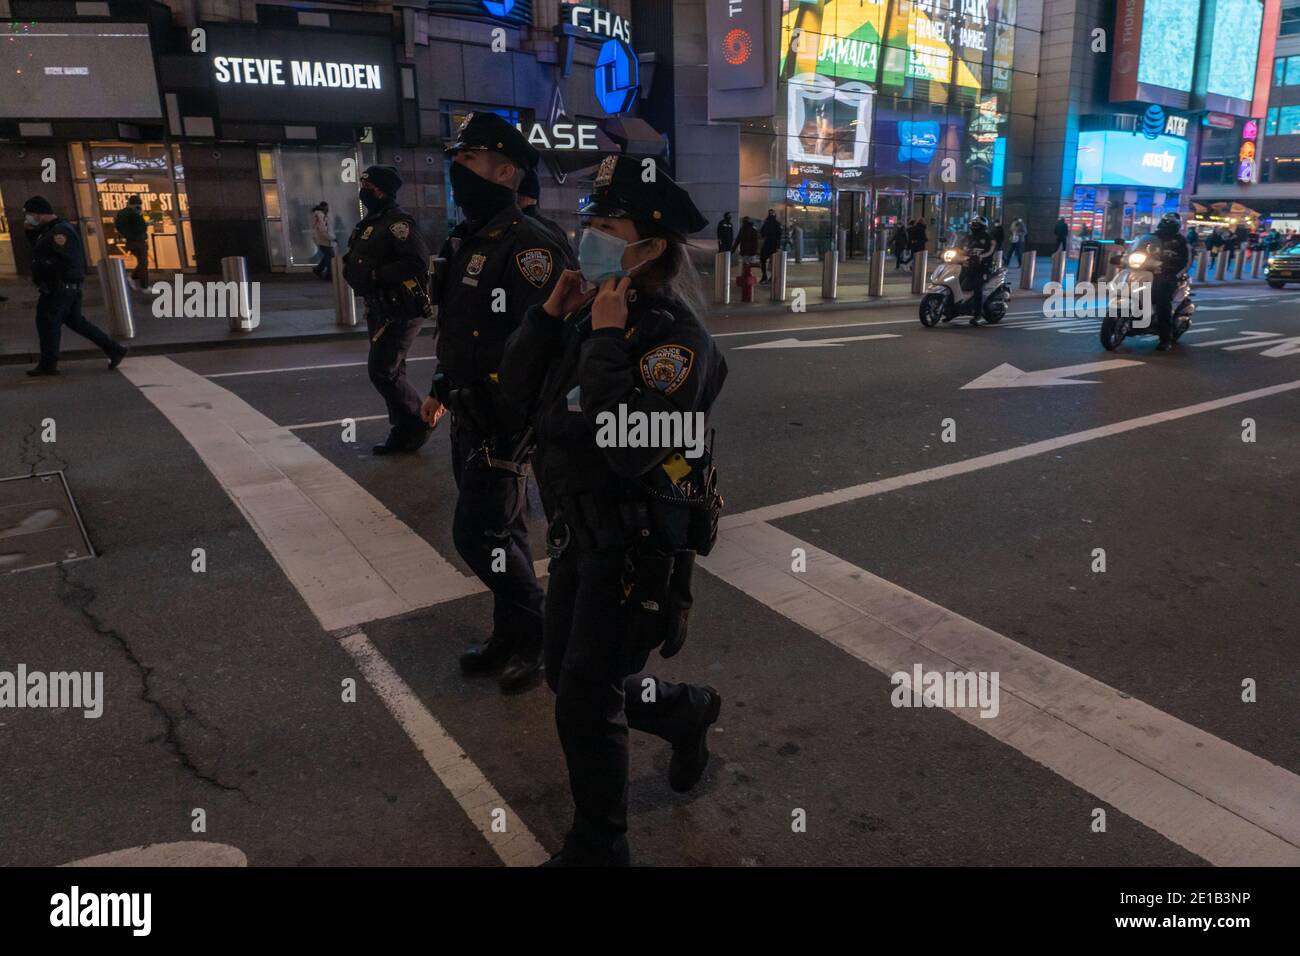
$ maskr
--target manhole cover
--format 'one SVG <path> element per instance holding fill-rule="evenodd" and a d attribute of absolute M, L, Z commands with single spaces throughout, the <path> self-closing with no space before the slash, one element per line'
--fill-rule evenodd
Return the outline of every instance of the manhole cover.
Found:
<path fill-rule="evenodd" d="M 93 557 L 94 554 L 63 472 L 48 473 L 0 479 L 0 574 L 29 570 Z"/>

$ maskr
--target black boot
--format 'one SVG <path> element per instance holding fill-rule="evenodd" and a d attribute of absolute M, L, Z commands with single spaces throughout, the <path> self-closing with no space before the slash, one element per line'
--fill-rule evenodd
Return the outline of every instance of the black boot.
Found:
<path fill-rule="evenodd" d="M 393 427 L 384 443 L 373 446 L 372 453 L 379 456 L 407 453 L 412 453 L 419 450 L 428 439 L 431 429 L 422 426 L 420 430 L 414 432 Z"/>
<path fill-rule="evenodd" d="M 631 865 L 630 850 L 625 836 L 619 838 L 613 847 L 599 849 L 581 844 L 571 833 L 562 849 L 539 867 L 626 867 Z"/>
<path fill-rule="evenodd" d="M 514 651 L 516 641 L 494 635 L 486 643 L 474 645 L 461 654 L 459 660 L 462 673 L 467 676 L 485 676 L 500 672 L 506 665 Z"/>
<path fill-rule="evenodd" d="M 707 765 L 709 758 L 707 743 L 708 728 L 718 719 L 722 702 L 719 692 L 711 687 L 704 687 L 704 691 L 709 695 L 709 702 L 694 732 L 689 736 L 674 744 L 669 770 L 669 782 L 674 791 L 686 793 L 697 784 Z"/>
<path fill-rule="evenodd" d="M 51 376 L 59 374 L 56 368 L 39 365 L 26 371 L 27 376 Z"/>
<path fill-rule="evenodd" d="M 109 356 L 109 363 L 108 368 L 111 370 L 116 369 L 129 352 L 129 348 L 125 346 L 119 346 L 119 348 Z"/>
<path fill-rule="evenodd" d="M 499 679 L 500 690 L 504 694 L 516 694 L 525 692 L 539 685 L 543 678 L 542 648 L 539 641 L 530 641 L 522 643 L 509 658 Z"/>

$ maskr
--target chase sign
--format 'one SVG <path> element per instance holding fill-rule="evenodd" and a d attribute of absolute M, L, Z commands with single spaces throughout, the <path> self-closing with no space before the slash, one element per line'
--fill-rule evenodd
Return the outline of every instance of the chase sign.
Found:
<path fill-rule="evenodd" d="M 627 111 L 635 102 L 639 81 L 639 70 L 637 56 L 626 43 L 617 39 L 609 39 L 601 46 L 594 68 L 596 100 L 607 114 L 618 114 Z"/>

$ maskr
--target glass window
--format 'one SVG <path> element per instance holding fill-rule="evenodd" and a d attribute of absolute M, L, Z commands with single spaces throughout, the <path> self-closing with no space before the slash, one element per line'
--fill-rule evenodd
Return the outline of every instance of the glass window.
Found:
<path fill-rule="evenodd" d="M 1295 135 L 1300 134 L 1300 105 L 1281 107 L 1279 111 L 1276 135 Z"/>
<path fill-rule="evenodd" d="M 1271 135 L 1276 134 L 1277 130 L 1279 108 L 1271 108 L 1267 111 L 1266 120 L 1266 134 Z"/>
<path fill-rule="evenodd" d="M 1287 57 L 1285 80 L 1285 85 L 1300 85 L 1300 55 Z"/>
<path fill-rule="evenodd" d="M 1285 58 L 1276 58 L 1274 62 L 1274 67 L 1273 86 L 1283 86 L 1285 66 Z"/>
<path fill-rule="evenodd" d="M 266 150 L 260 150 L 258 154 L 259 172 L 261 180 L 275 180 L 274 157 L 272 151 Z"/>

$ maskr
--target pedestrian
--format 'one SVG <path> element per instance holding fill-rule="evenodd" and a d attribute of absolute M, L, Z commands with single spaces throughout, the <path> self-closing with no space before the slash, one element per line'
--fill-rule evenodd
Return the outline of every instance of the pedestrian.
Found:
<path fill-rule="evenodd" d="M 1211 266 L 1216 265 L 1221 246 L 1222 246 L 1224 241 L 1220 231 L 1216 228 L 1212 228 L 1207 237 L 1205 243 L 1206 250 L 1210 252 L 1211 259 L 1210 260 Z"/>
<path fill-rule="evenodd" d="M 896 271 L 901 270 L 904 263 L 911 258 L 907 255 L 910 249 L 908 231 L 913 224 L 909 219 L 907 226 L 896 226 L 891 234 L 889 246 L 889 252 L 895 256 L 896 262 Z"/>
<path fill-rule="evenodd" d="M 1186 240 L 1189 248 L 1189 254 L 1194 254 L 1200 241 L 1200 237 L 1194 224 L 1189 224 L 1186 236 Z"/>
<path fill-rule="evenodd" d="M 803 256 L 803 243 L 804 231 L 802 226 L 798 220 L 791 222 L 790 233 L 790 241 L 794 254 L 796 263 L 801 263 Z"/>
<path fill-rule="evenodd" d="M 759 234 L 751 219 L 747 216 L 742 218 L 741 227 L 733 245 L 733 251 L 739 250 L 741 262 L 753 265 L 757 260 L 759 249 Z"/>
<path fill-rule="evenodd" d="M 733 248 L 734 240 L 734 230 L 730 212 L 724 212 L 722 219 L 718 224 L 716 232 L 718 245 L 718 251 L 729 251 Z"/>
<path fill-rule="evenodd" d="M 328 202 L 322 201 L 313 207 L 311 221 L 312 236 L 320 259 L 311 271 L 320 279 L 328 280 L 332 279 L 332 263 L 335 242 L 330 225 Z"/>
<path fill-rule="evenodd" d="M 32 248 L 32 281 L 39 291 L 35 316 L 40 350 L 39 364 L 26 372 L 32 376 L 57 375 L 62 327 L 66 326 L 94 343 L 108 355 L 110 369 L 117 368 L 129 350 L 86 319 L 82 313 L 82 286 L 85 275 L 84 247 L 77 229 L 55 213 L 48 200 L 39 195 L 30 197 L 23 205 L 25 234 Z"/>
<path fill-rule="evenodd" d="M 1059 218 L 1054 226 L 1054 234 L 1056 242 L 1056 246 L 1053 252 L 1058 252 L 1062 250 L 1068 251 L 1069 245 L 1069 241 L 1070 229 L 1064 218 Z"/>
<path fill-rule="evenodd" d="M 768 268 L 768 262 L 771 256 L 780 249 L 782 236 L 782 227 L 773 209 L 769 209 L 760 231 L 762 242 L 760 254 L 760 260 L 762 272 L 761 283 L 769 283 Z"/>
<path fill-rule="evenodd" d="M 148 267 L 149 246 L 147 221 L 142 212 L 142 201 L 140 195 L 132 194 L 125 205 L 114 217 L 114 228 L 122 238 L 125 247 L 135 259 L 135 264 L 129 276 L 129 283 L 135 291 L 146 292 L 149 286 Z"/>
<path fill-rule="evenodd" d="M 465 650 L 459 661 L 465 676 L 497 675 L 502 693 L 519 693 L 540 684 L 543 625 L 543 593 L 535 574 L 526 521 L 529 476 L 525 466 L 533 445 L 525 409 L 507 400 L 500 387 L 499 375 L 505 342 L 531 307 L 547 300 L 560 274 L 573 262 L 571 250 L 546 225 L 520 211 L 515 198 L 528 170 L 535 167 L 540 156 L 521 132 L 494 111 L 470 112 L 446 151 L 451 156 L 450 174 L 453 199 L 465 216 L 443 246 L 436 295 L 439 302 L 438 370 L 420 414 L 432 426 L 449 409 L 452 470 L 458 490 L 451 533 L 458 553 L 493 596 L 493 624 L 487 640 Z"/>
<path fill-rule="evenodd" d="M 908 234 L 910 245 L 911 259 L 915 260 L 917 254 L 927 249 L 928 243 L 927 227 L 925 221 L 919 217 L 908 230 Z"/>
<path fill-rule="evenodd" d="M 569 239 L 564 230 L 558 223 L 542 215 L 540 208 L 540 181 L 535 167 L 525 171 L 523 180 L 517 193 L 517 202 L 523 214 L 545 228 L 553 237 L 557 246 L 565 248 L 569 247 Z"/>
<path fill-rule="evenodd" d="M 365 316 L 370 339 L 367 367 L 370 380 L 385 402 L 391 431 L 383 443 L 373 446 L 375 456 L 417 451 L 427 440 L 430 430 L 420 418 L 420 395 L 406 380 L 406 356 L 428 314 L 428 248 L 414 219 L 397 204 L 396 195 L 403 183 L 397 170 L 389 165 L 372 165 L 363 172 L 358 196 L 367 213 L 352 231 L 344 261 L 344 279 L 365 302 Z"/>
<path fill-rule="evenodd" d="M 1001 220 L 996 220 L 989 231 L 992 239 L 995 245 L 995 251 L 1002 252 L 1006 242 L 1006 231 Z"/>
<path fill-rule="evenodd" d="M 1018 266 L 1023 266 L 1023 254 L 1028 235 L 1026 225 L 1022 218 L 1017 217 L 1013 222 L 1011 227 L 1009 252 L 1007 266 L 1011 264 L 1013 258 Z"/>
<path fill-rule="evenodd" d="M 580 272 L 566 271 L 545 303 L 532 306 L 507 345 L 500 375 L 505 390 L 536 408 L 538 437 L 535 466 L 549 522 L 550 574 L 546 607 L 546 678 L 556 695 L 556 720 L 576 812 L 562 848 L 548 866 L 628 865 L 629 727 L 658 736 L 673 746 L 668 775 L 671 789 L 686 793 L 700 780 L 708 762 L 707 732 L 720 715 L 721 695 L 711 687 L 668 682 L 643 673 L 652 650 L 670 658 L 685 640 L 693 559 L 711 548 L 719 508 L 710 449 L 701 442 L 697 450 L 601 437 L 609 416 L 652 416 L 705 422 L 726 376 L 726 363 L 700 318 L 703 307 L 685 239 L 707 225 L 689 195 L 664 172 L 645 182 L 639 159 L 610 155 L 598 169 L 591 201 L 581 212 L 593 218 L 579 250 Z M 597 284 L 598 292 L 583 292 L 584 280 Z"/>

